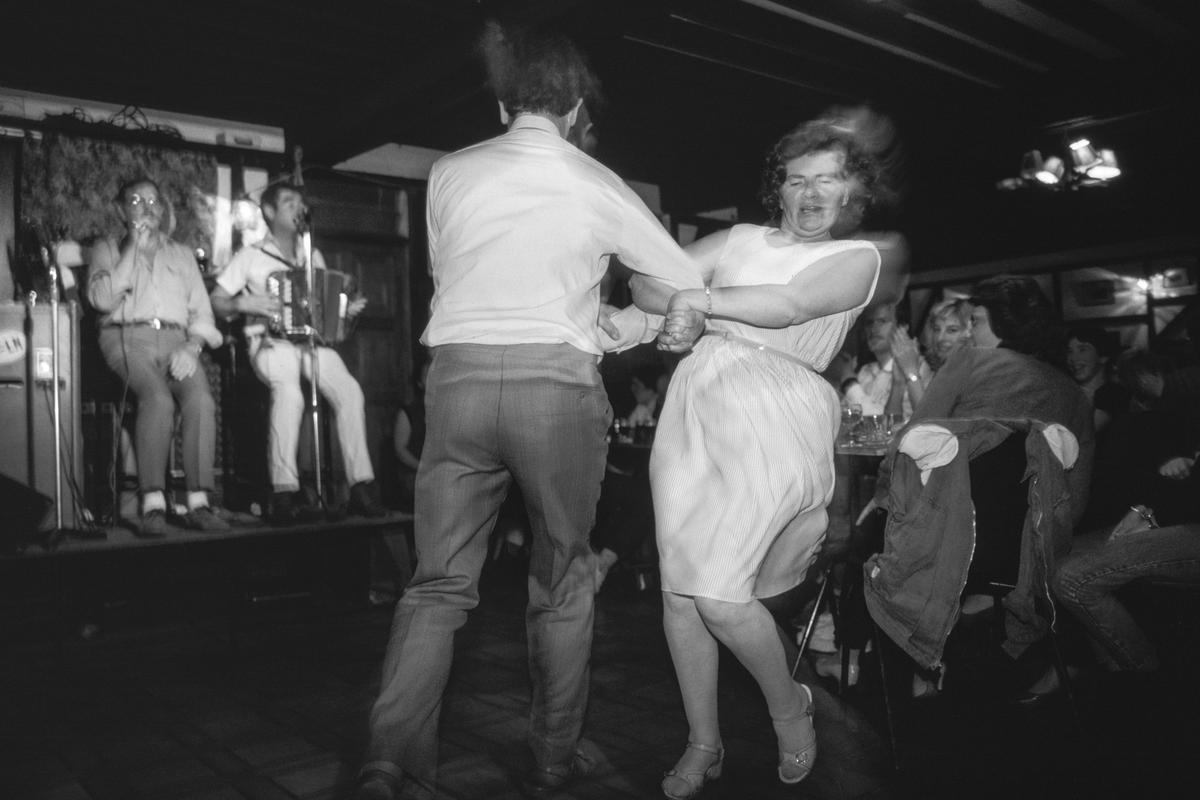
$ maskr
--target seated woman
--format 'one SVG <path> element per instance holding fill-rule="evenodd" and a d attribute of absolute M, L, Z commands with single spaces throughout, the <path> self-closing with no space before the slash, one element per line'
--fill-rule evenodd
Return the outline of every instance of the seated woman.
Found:
<path fill-rule="evenodd" d="M 928 317 L 928 345 L 926 353 L 926 360 L 935 372 L 945 364 L 953 354 L 965 347 L 974 347 L 971 317 L 972 306 L 965 298 L 956 298 L 941 301 L 934 306 Z"/>

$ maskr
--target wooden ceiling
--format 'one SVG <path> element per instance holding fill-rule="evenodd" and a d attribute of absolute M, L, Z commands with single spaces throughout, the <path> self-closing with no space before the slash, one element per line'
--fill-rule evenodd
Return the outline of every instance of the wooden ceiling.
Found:
<path fill-rule="evenodd" d="M 730 205 L 752 218 L 761 153 L 781 132 L 833 105 L 868 104 L 893 119 L 905 154 L 903 203 L 886 223 L 906 229 L 916 244 L 917 269 L 1095 243 L 1096 236 L 1128 239 L 1167 234 L 1194 224 L 1196 160 L 1187 157 L 1196 120 L 1197 31 L 1184 4 L 1167 0 L 465 0 L 344 0 L 319 4 L 270 0 L 215 0 L 194 4 L 116 0 L 91 6 L 53 1 L 24 4 L 0 51 L 0 86 L 281 126 L 310 163 L 330 164 L 388 141 L 450 150 L 498 133 L 499 122 L 472 47 L 482 21 L 492 16 L 551 25 L 569 33 L 586 49 L 604 84 L 607 106 L 599 122 L 600 158 L 626 177 L 661 185 L 665 209 L 679 215 Z M 1016 173 L 1023 150 L 1065 151 L 1064 138 L 1075 133 L 1116 149 L 1126 174 L 1113 188 L 1054 194 L 995 191 L 996 181 Z"/>

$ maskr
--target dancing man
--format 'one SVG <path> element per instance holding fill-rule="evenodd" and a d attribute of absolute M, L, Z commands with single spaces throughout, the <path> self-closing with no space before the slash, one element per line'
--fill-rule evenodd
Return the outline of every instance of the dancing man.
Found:
<path fill-rule="evenodd" d="M 478 602 L 478 581 L 496 516 L 514 480 L 524 498 L 532 529 L 527 630 L 533 683 L 530 738 L 535 763 L 521 785 L 532 796 L 561 788 L 592 768 L 579 744 L 587 698 L 596 568 L 588 539 L 604 472 L 607 430 L 612 414 L 598 369 L 600 354 L 616 346 L 600 306 L 599 288 L 609 253 L 633 269 L 676 286 L 701 286 L 696 269 L 647 208 L 615 174 L 565 140 L 594 81 L 580 52 L 564 37 L 504 32 L 493 24 L 484 37 L 489 75 L 507 133 L 442 158 L 433 166 L 428 187 L 428 242 L 434 286 L 430 320 L 421 340 L 434 350 L 427 380 L 427 432 L 416 484 L 415 533 L 419 559 L 415 575 L 397 608 L 383 670 L 381 693 L 370 715 L 370 740 L 356 798 L 397 798 L 404 778 L 415 794 L 436 790 L 437 724 L 451 663 L 453 635 Z M 690 336 L 698 335 L 703 319 L 697 314 Z M 647 333 L 644 314 L 636 334 Z"/>

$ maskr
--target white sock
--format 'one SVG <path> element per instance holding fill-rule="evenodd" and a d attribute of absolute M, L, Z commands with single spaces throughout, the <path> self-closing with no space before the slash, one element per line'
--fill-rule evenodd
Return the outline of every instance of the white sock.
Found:
<path fill-rule="evenodd" d="M 142 500 L 142 511 L 143 515 L 153 510 L 166 511 L 166 503 L 163 491 L 155 491 L 144 494 Z"/>
<path fill-rule="evenodd" d="M 206 491 L 189 491 L 187 494 L 187 506 L 189 511 L 193 511 L 200 508 L 209 506 L 208 496 Z"/>

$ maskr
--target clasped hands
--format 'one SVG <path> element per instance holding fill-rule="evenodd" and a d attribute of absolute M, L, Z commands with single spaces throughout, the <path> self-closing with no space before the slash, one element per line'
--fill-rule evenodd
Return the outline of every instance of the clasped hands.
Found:
<path fill-rule="evenodd" d="M 669 300 L 663 327 L 658 336 L 657 345 L 658 349 L 670 352 L 678 353 L 687 351 L 704 332 L 707 316 L 706 312 L 707 300 L 705 293 L 699 290 L 684 290 L 675 293 Z"/>

